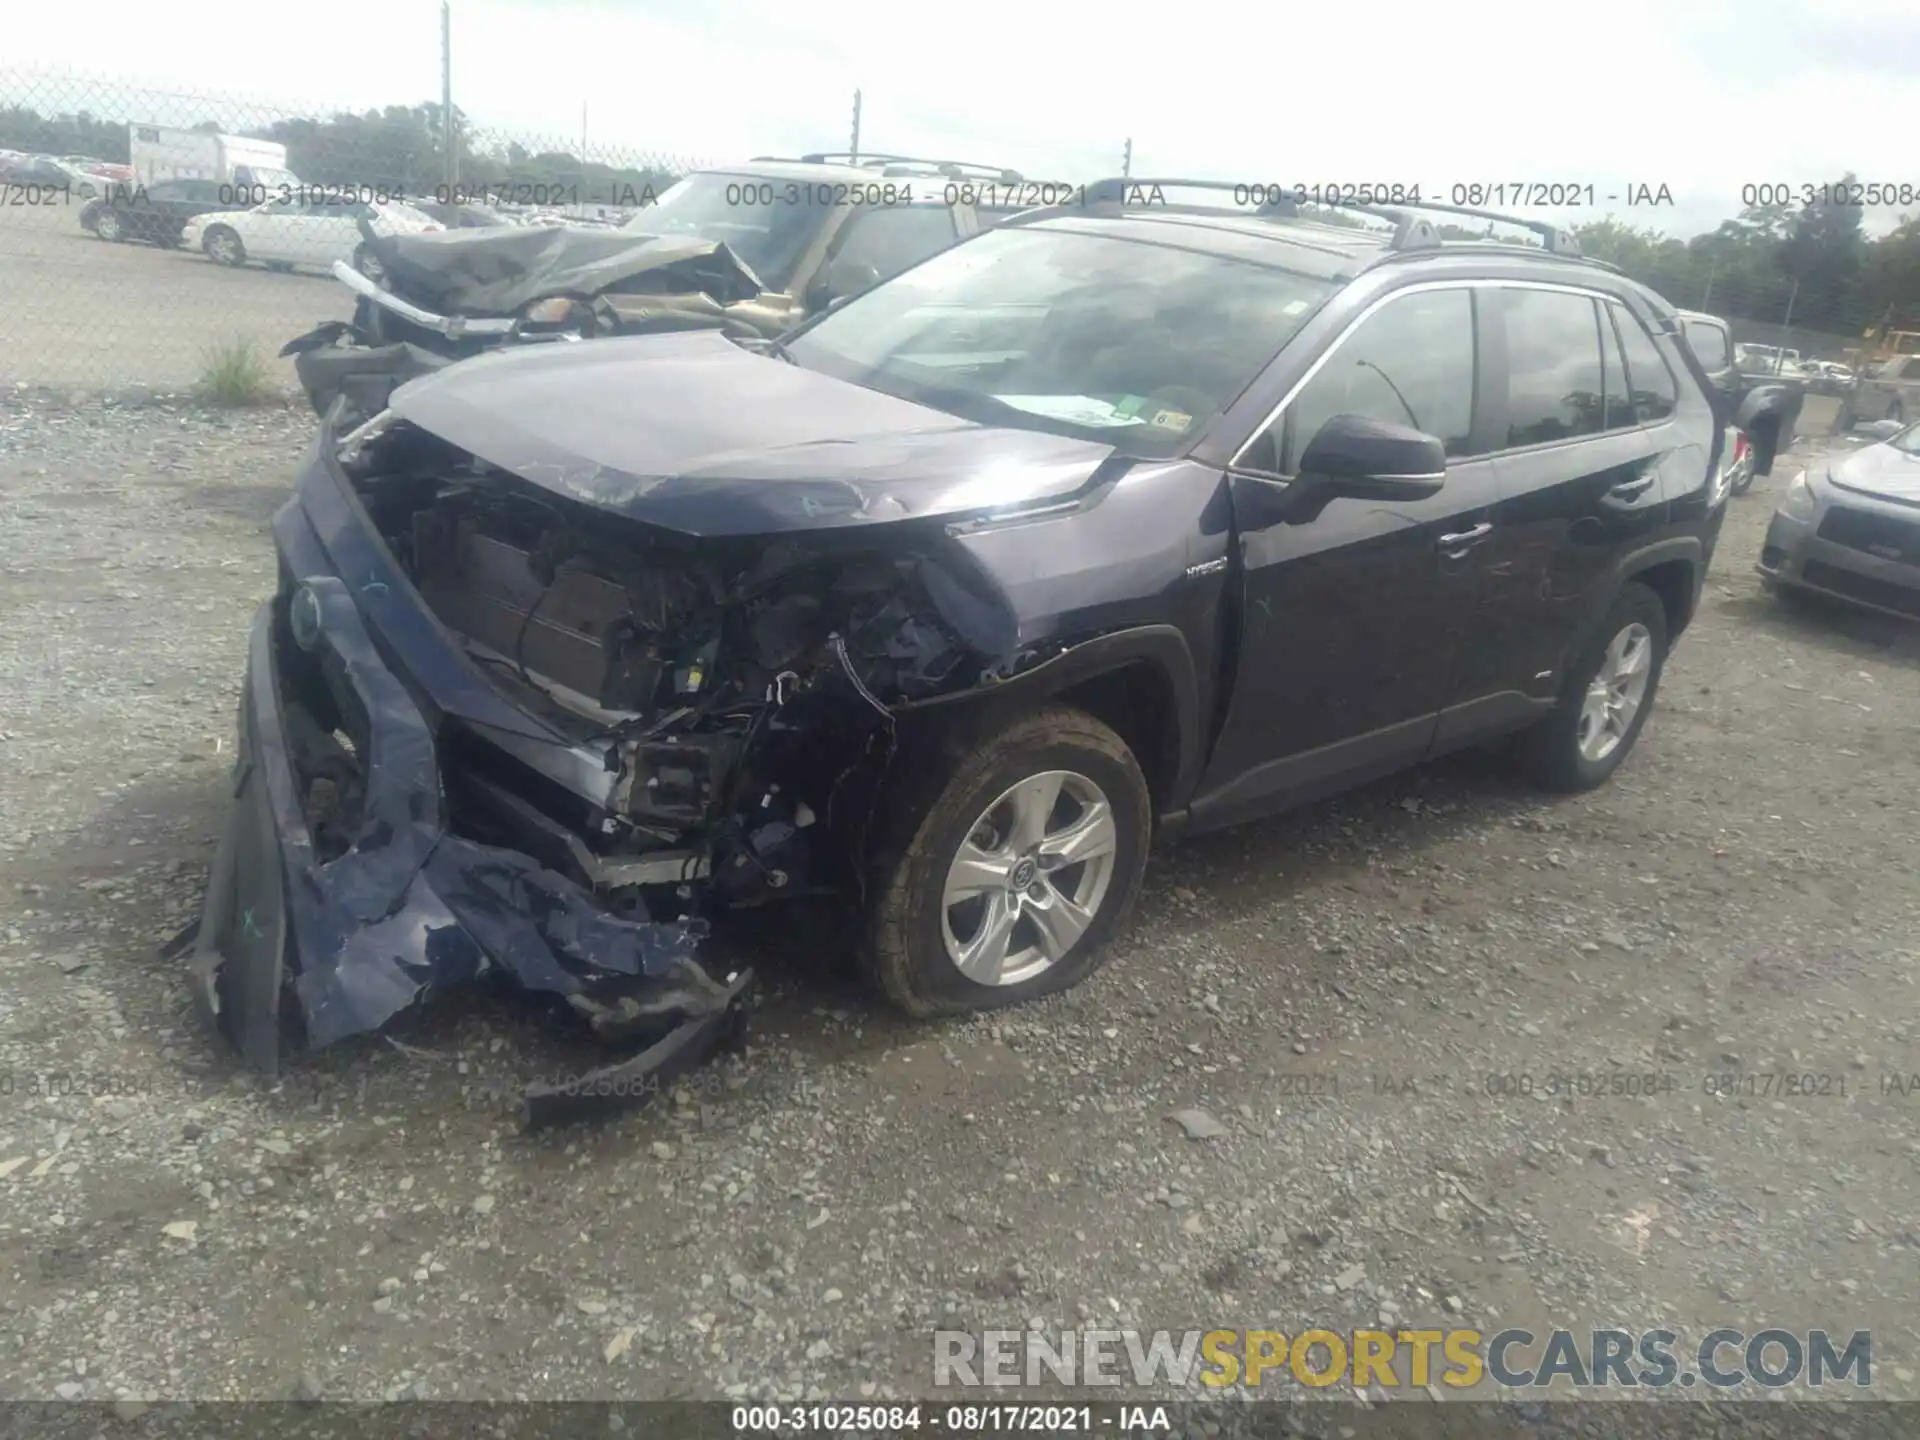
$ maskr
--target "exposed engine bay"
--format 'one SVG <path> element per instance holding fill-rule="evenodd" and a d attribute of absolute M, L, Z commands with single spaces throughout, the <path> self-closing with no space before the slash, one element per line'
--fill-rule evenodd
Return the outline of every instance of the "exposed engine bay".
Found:
<path fill-rule="evenodd" d="M 589 889 L 615 913 L 676 917 L 859 885 L 844 859 L 857 850 L 872 790 L 892 753 L 895 705 L 995 680 L 1014 629 L 991 588 L 957 560 L 936 558 L 939 531 L 919 550 L 892 533 L 884 550 L 859 533 L 779 539 L 697 540 L 591 510 L 499 471 L 424 433 L 400 426 L 357 455 L 349 474 L 378 531 L 433 613 L 503 693 L 568 737 L 572 749 L 471 727 L 441 736 L 452 827 L 479 842 L 520 850 Z"/>

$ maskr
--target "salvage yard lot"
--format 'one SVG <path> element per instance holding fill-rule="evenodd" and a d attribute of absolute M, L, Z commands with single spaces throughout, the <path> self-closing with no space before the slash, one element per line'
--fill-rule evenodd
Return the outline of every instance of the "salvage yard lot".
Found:
<path fill-rule="evenodd" d="M 276 274 L 256 265 L 237 270 L 217 265 L 196 251 L 100 241 L 80 228 L 76 204 L 0 208 L 0 383 L 112 388 L 141 386 L 184 392 L 196 382 L 208 347 L 251 339 L 282 389 L 296 390 L 291 362 L 272 358 L 287 340 L 327 320 L 351 316 L 351 296 L 333 277 L 310 271 Z"/>
<path fill-rule="evenodd" d="M 1917 1020 L 1920 629 L 1762 597 L 1750 571 L 1775 494 L 1804 451 L 1733 509 L 1696 626 L 1680 643 L 1638 752 L 1598 793 L 1550 803 L 1470 757 L 1156 856 L 1136 925 L 1095 980 L 1053 1001 L 988 1019 L 918 1027 L 883 1012 L 820 946 L 779 947 L 747 1053 L 698 1074 L 673 1101 L 597 1128 L 522 1137 L 518 1090 L 595 1058 L 507 999 L 450 996 L 395 1039 L 351 1044 L 266 1086 L 196 1029 L 180 971 L 152 954 L 196 909 L 223 802 L 248 616 L 274 579 L 266 526 L 312 428 L 296 410 L 212 415 L 177 405 L 73 404 L 25 387 L 0 396 L 0 1199 L 0 1393 L 18 1396 L 840 1397 L 924 1392 L 936 1327 L 1438 1324 L 1873 1329 L 1876 1391 L 1920 1395 L 1920 1239 L 1910 1207 L 1920 1156 Z M 145 274 L 182 316 L 255 284 L 293 297 L 260 334 L 268 344 L 324 318 L 327 286 L 60 235 L 32 254 L 57 293 L 31 302 L 48 325 L 112 310 L 84 276 Z M 1653 1095 L 1547 1097 L 1548 1074 L 1670 1076 Z M 1722 1098 L 1716 1076 L 1827 1075 L 1824 1094 Z M 1200 1142 L 1166 1116 L 1202 1107 L 1225 1132 Z"/>

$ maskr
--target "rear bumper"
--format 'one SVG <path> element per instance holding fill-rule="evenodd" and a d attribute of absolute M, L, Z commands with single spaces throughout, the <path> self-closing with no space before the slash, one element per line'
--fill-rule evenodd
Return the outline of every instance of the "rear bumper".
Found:
<path fill-rule="evenodd" d="M 190 934 L 193 988 L 199 1010 L 261 1071 L 277 1073 L 283 1045 L 296 1026 L 309 1050 L 377 1029 L 432 990 L 498 972 L 531 990 L 562 996 L 596 1018 L 614 1011 L 659 1027 L 735 1011 L 745 982 L 720 984 L 693 959 L 706 931 L 703 923 L 635 921 L 608 914 L 587 891 L 519 852 L 477 844 L 444 829 L 439 755 L 429 720 L 373 643 L 344 584 L 330 576 L 306 580 L 319 600 L 318 638 L 307 652 L 297 651 L 270 603 L 255 614 L 240 714 L 229 810 L 198 924 Z M 355 716 L 354 747 L 365 785 L 358 831 L 345 851 L 322 858 L 308 820 L 302 737 L 327 726 L 316 714 L 329 709 Z"/>

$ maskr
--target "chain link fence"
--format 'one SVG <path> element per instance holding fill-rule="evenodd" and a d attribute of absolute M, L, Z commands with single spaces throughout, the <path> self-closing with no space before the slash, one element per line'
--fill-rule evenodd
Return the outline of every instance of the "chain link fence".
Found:
<path fill-rule="evenodd" d="M 433 103 L 331 113 L 224 95 L 195 95 L 0 66 L 0 384 L 185 392 L 236 370 L 254 370 L 269 388 L 293 393 L 292 364 L 275 357 L 287 339 L 351 312 L 350 295 L 328 272 L 334 260 L 351 260 L 361 239 L 355 209 L 371 204 L 389 209 L 398 225 L 619 224 L 685 172 L 711 164 L 716 157 L 665 154 L 596 140 L 487 131 Z M 1613 261 L 1678 304 L 1728 317 L 1740 342 L 1854 366 L 1886 351 L 1885 330 L 1920 330 L 1920 230 L 1913 226 L 1855 251 L 1850 269 L 1836 269 L 1818 237 L 1729 248 L 1718 236 L 1681 242 L 1606 223 L 1581 230 L 1587 253 Z M 1785 274 L 1791 249 L 1806 278 Z M 185 234 L 189 217 L 217 215 Z"/>
<path fill-rule="evenodd" d="M 0 67 L 0 384 L 64 389 L 192 391 L 216 376 L 253 368 L 269 389 L 294 394 L 291 363 L 274 358 L 284 342 L 326 320 L 348 318 L 351 296 L 329 273 L 334 260 L 351 260 L 359 242 L 359 206 L 382 206 L 404 226 L 550 223 L 618 224 L 681 175 L 712 161 L 558 136 L 510 134 L 473 127 L 456 109 L 450 125 L 438 104 L 396 105 L 360 112 L 317 113 L 234 96 L 194 95 Z M 188 218 L 216 215 L 239 243 L 216 258 L 182 238 Z"/>

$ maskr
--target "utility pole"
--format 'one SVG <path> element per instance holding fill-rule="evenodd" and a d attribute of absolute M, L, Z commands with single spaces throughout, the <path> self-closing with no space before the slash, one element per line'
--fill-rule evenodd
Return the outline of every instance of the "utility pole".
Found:
<path fill-rule="evenodd" d="M 1131 137 L 1128 137 L 1125 142 L 1123 153 L 1122 178 L 1130 178 L 1131 166 L 1131 159 L 1133 144 Z"/>
<path fill-rule="evenodd" d="M 449 0 L 441 0 L 441 35 L 443 180 L 450 190 L 458 184 L 459 165 L 456 147 L 456 134 L 452 104 L 451 67 L 451 29 Z"/>
<path fill-rule="evenodd" d="M 860 150 L 860 139 L 862 92 L 857 88 L 854 93 L 853 102 L 849 159 L 857 163 Z"/>
<path fill-rule="evenodd" d="M 1776 347 L 1776 358 L 1775 373 L 1779 374 L 1784 364 L 1784 352 L 1792 337 L 1792 315 L 1800 283 L 1797 277 L 1793 281 L 1782 324 L 1783 334 L 1780 346 Z"/>

